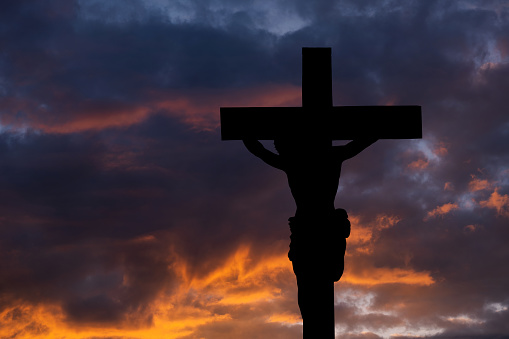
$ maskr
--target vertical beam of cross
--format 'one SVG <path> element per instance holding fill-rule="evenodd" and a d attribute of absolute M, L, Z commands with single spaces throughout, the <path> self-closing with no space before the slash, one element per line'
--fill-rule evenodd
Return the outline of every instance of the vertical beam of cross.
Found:
<path fill-rule="evenodd" d="M 329 135 L 331 111 L 333 105 L 332 92 L 332 75 L 331 48 L 302 48 L 302 108 L 309 110 L 312 119 L 307 119 L 308 131 L 307 139 L 317 143 L 313 148 L 313 153 L 319 158 L 327 158 L 328 147 L 332 146 L 332 139 Z M 323 280 L 318 276 L 313 277 L 311 272 L 307 272 L 305 277 L 298 278 L 300 298 L 308 300 L 307 312 L 303 324 L 303 339 L 335 339 L 334 280 Z M 312 224 L 305 226 L 317 228 L 325 226 Z M 314 166 L 311 164 L 304 164 L 304 166 Z M 300 295 L 305 293 L 308 295 Z"/>
<path fill-rule="evenodd" d="M 331 48 L 302 48 L 302 106 L 312 108 L 329 108 L 333 106 L 332 93 L 332 79 L 331 56 Z"/>

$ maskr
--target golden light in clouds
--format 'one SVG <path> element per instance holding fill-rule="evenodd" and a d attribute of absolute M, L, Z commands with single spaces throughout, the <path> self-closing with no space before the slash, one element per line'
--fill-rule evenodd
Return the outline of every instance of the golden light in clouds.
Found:
<path fill-rule="evenodd" d="M 247 107 L 252 106 L 261 107 L 265 106 L 269 107 L 274 106 L 301 106 L 301 88 L 298 86 L 282 84 L 284 85 L 266 85 L 261 87 L 219 90 L 196 90 L 191 92 L 181 93 L 161 93 L 155 94 L 154 105 L 157 110 L 165 110 L 189 126 L 199 130 L 215 130 L 219 125 L 219 107 L 231 107 L 240 106 Z"/>
<path fill-rule="evenodd" d="M 481 207 L 485 207 L 489 208 L 496 209 L 498 215 L 502 216 L 509 217 L 509 195 L 505 194 L 506 195 L 501 195 L 498 193 L 498 189 L 495 189 L 495 190 L 491 195 L 489 199 L 485 201 L 480 201 L 480 203 Z"/>
<path fill-rule="evenodd" d="M 236 305 L 247 304 L 255 308 L 258 304 L 281 299 L 281 288 L 276 286 L 279 280 L 289 281 L 295 285 L 290 262 L 285 254 L 263 258 L 251 265 L 249 246 L 242 246 L 220 266 L 203 278 L 189 277 L 184 260 L 177 261 L 176 271 L 179 276 L 179 284 L 177 289 L 172 291 L 161 291 L 160 295 L 153 302 L 149 310 L 153 315 L 151 327 L 131 328 L 129 321 L 105 327 L 90 327 L 86 325 L 68 324 L 65 320 L 65 315 L 60 307 L 47 305 L 14 307 L 0 313 L 0 319 L 8 320 L 7 325 L 0 328 L 0 338 L 15 336 L 17 338 L 88 338 L 96 336 L 119 336 L 133 338 L 177 338 L 191 334 L 199 326 L 213 322 L 227 321 L 233 319 L 228 312 L 219 315 L 214 309 L 221 306 L 234 311 Z M 276 309 L 274 314 L 266 314 L 266 322 L 295 322 L 299 315 L 290 313 L 278 313 Z M 135 318 L 142 315 L 133 314 L 129 316 Z"/>
<path fill-rule="evenodd" d="M 147 93 L 148 98 L 144 104 L 125 103 L 121 101 L 111 101 L 81 102 L 79 106 L 69 98 L 63 98 L 58 108 L 41 108 L 39 103 L 14 99 L 0 101 L 4 106 L 9 107 L 11 111 L 17 112 L 21 110 L 32 112 L 29 119 L 31 128 L 49 133 L 72 133 L 93 130 L 99 130 L 114 127 L 127 127 L 141 122 L 153 114 L 166 114 L 176 118 L 193 129 L 214 131 L 219 125 L 219 107 L 224 106 L 301 106 L 301 87 L 288 84 L 280 84 L 236 89 L 204 89 L 162 91 Z M 28 126 L 18 126 L 15 117 L 3 115 L 0 121 L 3 125 L 11 125 L 15 128 L 24 128 Z"/>
<path fill-rule="evenodd" d="M 434 281 L 429 272 L 417 272 L 411 269 L 397 268 L 371 267 L 364 267 L 360 270 L 352 271 L 347 267 L 341 281 L 347 283 L 354 285 L 363 285 L 372 286 L 382 284 L 403 284 L 428 286 L 434 283 Z"/>
<path fill-rule="evenodd" d="M 350 236 L 347 241 L 347 255 L 351 255 L 352 251 L 368 254 L 373 253 L 373 242 L 377 240 L 379 235 L 380 231 L 394 226 L 401 220 L 399 217 L 394 215 L 380 214 L 375 217 L 375 219 L 366 223 L 362 223 L 359 216 L 355 215 L 348 216 L 352 226 L 352 231 Z"/>
<path fill-rule="evenodd" d="M 199 291 L 213 297 L 214 302 L 225 305 L 230 305 L 252 303 L 273 299 L 277 299 L 281 293 L 280 289 L 269 284 L 283 278 L 290 278 L 293 274 L 291 264 L 288 259 L 286 253 L 278 256 L 267 257 L 252 264 L 253 260 L 250 256 L 250 250 L 249 246 L 243 245 L 227 260 L 225 261 L 223 265 L 202 278 L 188 277 L 187 271 L 185 266 L 178 269 L 181 273 L 183 278 L 183 282 L 180 288 L 184 291 L 189 290 Z"/>
<path fill-rule="evenodd" d="M 368 262 L 363 261 L 361 265 L 355 265 L 356 254 L 360 254 L 369 255 L 373 254 L 373 243 L 378 240 L 380 231 L 394 226 L 402 220 L 398 216 L 382 214 L 377 216 L 374 220 L 365 224 L 361 224 L 359 216 L 353 215 L 349 216 L 352 226 L 352 232 L 350 237 L 347 241 L 347 250 L 346 257 L 345 272 L 340 282 L 356 285 L 371 286 L 382 284 L 392 284 L 392 283 L 428 286 L 435 283 L 429 272 L 417 272 L 410 268 L 398 268 L 376 267 Z"/>
<path fill-rule="evenodd" d="M 429 162 L 423 159 L 418 159 L 418 160 L 411 162 L 408 166 L 409 169 L 416 170 L 421 170 L 427 168 L 429 164 Z"/>
<path fill-rule="evenodd" d="M 185 259 L 180 258 L 174 268 L 178 278 L 178 285 L 176 289 L 162 291 L 151 303 L 147 310 L 129 314 L 123 324 L 109 324 L 101 327 L 66 322 L 64 311 L 57 305 L 23 305 L 4 310 L 0 316 L 5 325 L 0 328 L 0 338 L 9 338 L 15 336 L 16 339 L 41 338 L 56 338 L 81 339 L 94 337 L 149 338 L 156 339 L 177 338 L 192 334 L 202 325 L 224 322 L 236 322 L 239 307 L 246 306 L 266 323 L 279 323 L 286 326 L 300 324 L 301 320 L 296 303 L 297 292 L 295 278 L 286 252 L 261 258 L 253 258 L 249 245 L 242 245 L 227 260 L 203 277 L 190 276 Z M 389 284 L 430 285 L 434 282 L 428 272 L 417 272 L 409 268 L 390 268 L 366 266 L 352 270 L 347 267 L 357 266 L 352 262 L 348 264 L 341 283 L 351 286 L 374 286 L 380 284 Z M 394 224 L 396 219 L 381 215 L 376 221 L 384 228 Z M 147 312 L 152 314 L 152 321 L 150 325 L 138 325 L 137 318 L 146 318 Z M 290 304 L 295 306 L 293 310 L 283 309 L 282 305 Z"/>
<path fill-rule="evenodd" d="M 66 121 L 60 121 L 59 123 L 51 122 L 41 122 L 33 127 L 44 131 L 48 133 L 69 133 L 80 132 L 90 130 L 99 130 L 112 127 L 126 127 L 140 122 L 146 119 L 150 113 L 150 108 L 136 105 L 134 107 L 116 103 L 106 103 L 102 108 L 99 104 L 91 107 L 83 107 L 79 109 L 83 111 L 79 114 Z"/>
<path fill-rule="evenodd" d="M 433 150 L 433 154 L 434 154 L 437 156 L 442 157 L 448 154 L 448 149 L 446 143 L 442 142 L 439 142 L 435 147 Z"/>
<path fill-rule="evenodd" d="M 469 183 L 469 191 L 472 192 L 480 191 L 488 189 L 492 187 L 491 183 L 488 180 L 484 179 L 480 179 L 478 178 L 474 175 L 472 175 L 472 179 Z"/>
<path fill-rule="evenodd" d="M 302 323 L 302 319 L 300 315 L 288 313 L 282 313 L 280 314 L 275 314 L 269 317 L 268 322 L 273 322 L 287 324 L 300 324 Z"/>
<path fill-rule="evenodd" d="M 454 210 L 458 209 L 459 207 L 457 203 L 447 203 L 445 204 L 437 207 L 431 211 L 428 212 L 425 221 L 435 217 L 442 216 L 447 214 Z"/>

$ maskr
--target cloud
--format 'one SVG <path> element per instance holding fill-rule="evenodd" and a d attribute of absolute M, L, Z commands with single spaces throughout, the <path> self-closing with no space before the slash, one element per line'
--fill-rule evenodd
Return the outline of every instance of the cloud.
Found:
<path fill-rule="evenodd" d="M 446 182 L 444 185 L 444 191 L 450 191 L 454 190 L 453 184 L 450 182 Z"/>
<path fill-rule="evenodd" d="M 482 191 L 491 188 L 492 184 L 486 179 L 479 179 L 474 176 L 472 176 L 472 180 L 469 183 L 469 189 L 471 192 Z"/>
<path fill-rule="evenodd" d="M 480 201 L 479 203 L 481 207 L 496 209 L 498 215 L 502 216 L 509 217 L 509 196 L 506 194 L 502 195 L 498 193 L 498 189 L 495 190 L 490 196 L 488 200 Z"/>
<path fill-rule="evenodd" d="M 1 234 L 2 250 L 2 307 L 9 312 L 19 305 L 31 307 L 54 305 L 56 318 L 49 312 L 40 323 L 48 327 L 52 334 L 65 333 L 67 327 L 76 328 L 85 336 L 85 328 L 97 327 L 100 334 L 113 326 L 125 329 L 112 332 L 120 336 L 131 327 L 135 327 L 132 337 L 145 336 L 136 332 L 160 333 L 161 328 L 150 330 L 157 322 L 155 302 L 164 293 L 176 296 L 174 288 L 181 288 L 188 297 L 179 258 L 183 258 L 191 286 L 186 287 L 204 294 L 216 292 L 218 304 L 234 307 L 281 294 L 283 289 L 257 280 L 275 278 L 282 272 L 287 272 L 287 280 L 294 283 L 286 253 L 288 244 L 284 241 L 276 250 L 284 250 L 280 258 L 265 257 L 273 250 L 277 235 L 262 235 L 272 226 L 261 222 L 255 210 L 250 221 L 245 223 L 245 207 L 232 214 L 224 214 L 229 204 L 222 202 L 221 194 L 229 197 L 240 187 L 230 183 L 244 171 L 255 173 L 256 169 L 240 166 L 234 177 L 227 168 L 202 172 L 203 163 L 221 165 L 211 150 L 219 145 L 218 135 L 213 133 L 214 143 L 207 136 L 202 141 L 195 132 L 186 144 L 183 134 L 187 127 L 161 114 L 133 127 L 126 136 L 121 128 L 107 133 L 69 134 L 46 134 L 29 131 L 24 135 L 2 133 L 2 185 L 3 189 Z M 246 265 L 245 256 L 229 261 L 229 255 L 252 234 L 249 243 L 258 248 L 251 255 L 256 259 L 268 259 L 241 272 L 251 272 L 243 275 L 231 270 L 230 264 Z M 192 313 L 173 321 L 171 328 L 192 328 L 211 321 L 217 322 L 225 317 L 200 313 L 198 304 Z M 251 202 L 260 204 L 256 199 L 278 199 L 256 194 L 257 180 L 243 186 L 251 192 Z M 31 322 L 5 327 L 5 335 L 13 335 Z M 233 158 L 232 151 L 236 148 L 225 145 L 223 157 Z M 194 185 L 203 193 L 201 202 L 189 188 Z M 202 156 L 188 152 L 189 147 L 202 150 Z M 229 279 L 238 279 L 238 285 L 229 285 Z M 168 317 L 177 316 L 178 312 L 170 309 Z M 240 206 L 249 202 L 242 198 L 237 200 Z M 223 182 L 218 181 L 218 172 L 223 172 Z M 238 230 L 230 229 L 232 224 L 238 224 Z M 218 264 L 223 271 L 213 271 Z M 158 132 L 164 137 L 153 139 Z M 283 217 L 283 229 L 288 230 Z M 161 153 L 170 152 L 162 158 Z"/>
<path fill-rule="evenodd" d="M 418 159 L 418 160 L 411 162 L 408 166 L 409 169 L 417 170 L 421 170 L 427 168 L 429 164 L 429 162 L 428 162 L 423 159 Z"/>
<path fill-rule="evenodd" d="M 0 336 L 22 338 L 66 337 L 85 338 L 183 338 L 267 337 L 294 338 L 301 335 L 294 277 L 287 256 L 289 231 L 286 219 L 295 212 L 284 174 L 270 168 L 244 150 L 240 142 L 219 142 L 218 118 L 219 106 L 300 106 L 301 46 L 332 46 L 335 105 L 416 104 L 423 106 L 424 140 L 382 140 L 344 164 L 337 204 L 348 209 L 353 227 L 348 243 L 345 274 L 335 291 L 343 300 L 336 305 L 338 331 L 345 337 L 493 337 L 508 334 L 506 273 L 499 265 L 507 261 L 507 143 L 508 36 L 507 7 L 489 2 L 395 1 L 287 1 L 238 3 L 233 1 L 173 2 L 164 6 L 160 1 L 2 1 L 1 5 L 0 114 Z"/>
<path fill-rule="evenodd" d="M 365 285 L 370 286 L 380 284 L 399 284 L 422 285 L 427 286 L 433 284 L 434 281 L 429 272 L 416 272 L 410 269 L 392 268 L 363 267 L 363 271 L 359 272 L 355 270 L 352 272 L 346 272 L 351 274 L 345 274 L 344 282 L 356 285 Z"/>
<path fill-rule="evenodd" d="M 211 131 L 219 128 L 219 118 L 218 107 L 226 106 L 300 106 L 300 88 L 292 85 L 273 85 L 255 88 L 219 90 L 165 91 L 151 94 L 143 103 L 128 103 L 121 101 L 93 101 L 82 103 L 77 107 L 71 102 L 67 104 L 60 103 L 60 111 L 53 111 L 41 106 L 36 108 L 34 103 L 19 100 L 15 103 L 5 100 L 4 109 L 12 111 L 24 110 L 36 111 L 28 115 L 30 123 L 10 120 L 8 116 L 4 117 L 3 124 L 8 125 L 11 129 L 30 128 L 47 133 L 54 133 L 65 134 L 112 128 L 124 128 L 143 122 L 152 115 L 163 114 L 177 118 L 183 123 L 194 129 Z M 57 117 L 62 112 L 71 112 L 63 119 Z"/>
<path fill-rule="evenodd" d="M 362 253 L 372 253 L 374 248 L 373 244 L 379 239 L 381 231 L 395 226 L 402 219 L 395 215 L 379 214 L 374 217 L 374 219 L 366 222 L 362 221 L 360 216 L 354 215 L 348 216 L 352 226 L 352 231 L 350 236 L 347 241 L 348 245 L 348 252 L 353 246 L 353 250 Z"/>
<path fill-rule="evenodd" d="M 460 207 L 455 203 L 447 203 L 445 204 L 437 207 L 431 211 L 429 211 L 427 215 L 425 220 L 439 216 L 443 216 L 449 213 L 454 210 L 458 209 Z"/>
<path fill-rule="evenodd" d="M 229 32 L 192 24 L 173 24 L 156 15 L 142 25 L 133 26 L 128 14 L 124 25 L 112 26 L 100 20 L 91 20 L 89 14 L 110 7 L 107 13 L 120 13 L 132 10 L 133 14 L 145 15 L 146 4 L 140 1 L 131 1 L 127 3 L 76 3 L 48 8 L 30 3 L 19 8 L 10 8 L 21 21 L 37 23 L 38 26 L 27 26 L 21 38 L 4 38 L 5 50 L 0 64 L 7 71 L 3 73 L 4 92 L 0 99 L 2 107 L 1 124 L 10 128 L 35 128 L 51 133 L 68 133 L 112 127 L 123 127 L 138 123 L 159 110 L 169 110 L 190 122 L 205 124 L 208 129 L 217 125 L 217 107 L 229 102 L 244 90 L 245 102 L 260 102 L 270 95 L 275 99 L 267 101 L 283 104 L 293 101 L 293 80 L 285 80 L 279 75 L 272 86 L 266 87 L 267 75 L 280 73 L 266 70 L 270 55 L 259 40 L 255 30 L 236 37 Z M 20 29 L 13 20 L 7 19 L 5 24 Z M 203 58 L 204 51 L 209 51 L 207 58 Z M 25 48 L 14 48 L 21 43 Z M 198 122 L 191 116 L 199 116 Z M 246 88 L 254 89 L 247 94 Z M 36 63 L 27 61 L 37 59 Z"/>
<path fill-rule="evenodd" d="M 156 294 L 157 298 L 151 298 L 150 307 L 138 308 L 121 307 L 125 323 L 121 329 L 109 329 L 108 322 L 115 320 L 118 325 L 121 321 L 110 318 L 120 311 L 107 306 L 115 301 L 108 298 L 113 296 L 96 296 L 80 302 L 72 306 L 56 307 L 14 306 L 3 311 L 0 315 L 3 319 L 11 319 L 9 326 L 2 328 L 0 334 L 5 335 L 15 334 L 22 339 L 34 334 L 35 328 L 39 329 L 37 334 L 66 335 L 73 332 L 78 333 L 82 336 L 98 336 L 107 333 L 111 335 L 141 338 L 168 336 L 174 338 L 194 333 L 202 327 L 212 323 L 217 324 L 226 323 L 230 326 L 234 325 L 239 317 L 259 317 L 261 326 L 273 324 L 286 324 L 291 319 L 298 319 L 298 315 L 279 308 L 269 307 L 276 300 L 285 300 L 289 298 L 293 303 L 296 297 L 295 283 L 292 278 L 291 266 L 285 253 L 276 257 L 256 258 L 249 257 L 249 248 L 244 246 L 240 248 L 226 261 L 204 276 L 189 276 L 186 270 L 185 258 L 179 258 L 171 265 L 179 282 L 177 289 L 171 290 L 157 288 L 157 283 L 152 277 L 132 276 L 128 272 L 122 284 L 126 286 L 140 287 L 139 278 L 147 279 L 144 289 Z M 139 246 L 153 243 L 158 239 L 149 236 L 132 241 Z M 281 288 L 274 289 L 274 284 L 284 286 L 286 291 L 282 292 Z M 294 293 L 288 293 L 289 286 Z M 161 270 L 147 270 L 156 272 Z"/>

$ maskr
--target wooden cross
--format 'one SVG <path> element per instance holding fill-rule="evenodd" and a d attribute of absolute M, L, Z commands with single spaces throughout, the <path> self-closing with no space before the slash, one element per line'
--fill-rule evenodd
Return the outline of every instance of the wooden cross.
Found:
<path fill-rule="evenodd" d="M 293 138 L 298 137 L 309 139 L 322 140 L 332 143 L 333 140 L 376 139 L 411 139 L 422 138 L 421 106 L 333 106 L 332 93 L 331 48 L 302 48 L 302 107 L 224 107 L 220 108 L 221 118 L 221 140 L 243 140 L 247 139 L 266 140 L 289 137 Z M 304 320 L 303 334 L 305 339 L 331 339 L 335 337 L 334 304 L 334 281 L 327 281 L 310 289 L 306 287 L 306 296 L 313 300 L 313 309 Z M 326 148 L 317 147 L 313 152 L 327 152 Z M 311 275 L 305 284 L 314 283 Z M 328 153 L 322 153 L 325 157 Z M 299 284 L 299 294 L 301 289 Z M 305 277 L 309 276 L 306 272 Z"/>
<path fill-rule="evenodd" d="M 385 139 L 411 139 L 422 138 L 421 106 L 333 106 L 332 95 L 331 48 L 302 48 L 302 107 L 221 107 L 220 112 L 222 140 L 241 140 L 245 139 L 270 140 L 289 134 L 308 136 L 310 131 L 315 129 L 321 135 L 326 135 L 332 140 L 348 140 L 372 138 Z"/>

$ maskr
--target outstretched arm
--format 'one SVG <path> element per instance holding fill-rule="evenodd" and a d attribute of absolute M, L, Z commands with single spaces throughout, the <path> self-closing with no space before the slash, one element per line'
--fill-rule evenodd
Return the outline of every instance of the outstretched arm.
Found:
<path fill-rule="evenodd" d="M 283 170 L 282 162 L 281 161 L 280 156 L 268 150 L 257 140 L 253 140 L 249 139 L 250 140 L 242 140 L 247 149 L 253 154 L 261 159 L 269 165 L 278 169 Z"/>
<path fill-rule="evenodd" d="M 355 156 L 371 145 L 379 139 L 373 138 L 369 139 L 364 139 L 354 140 L 343 146 L 335 146 L 334 149 L 339 153 L 340 153 L 343 160 L 349 159 Z"/>

